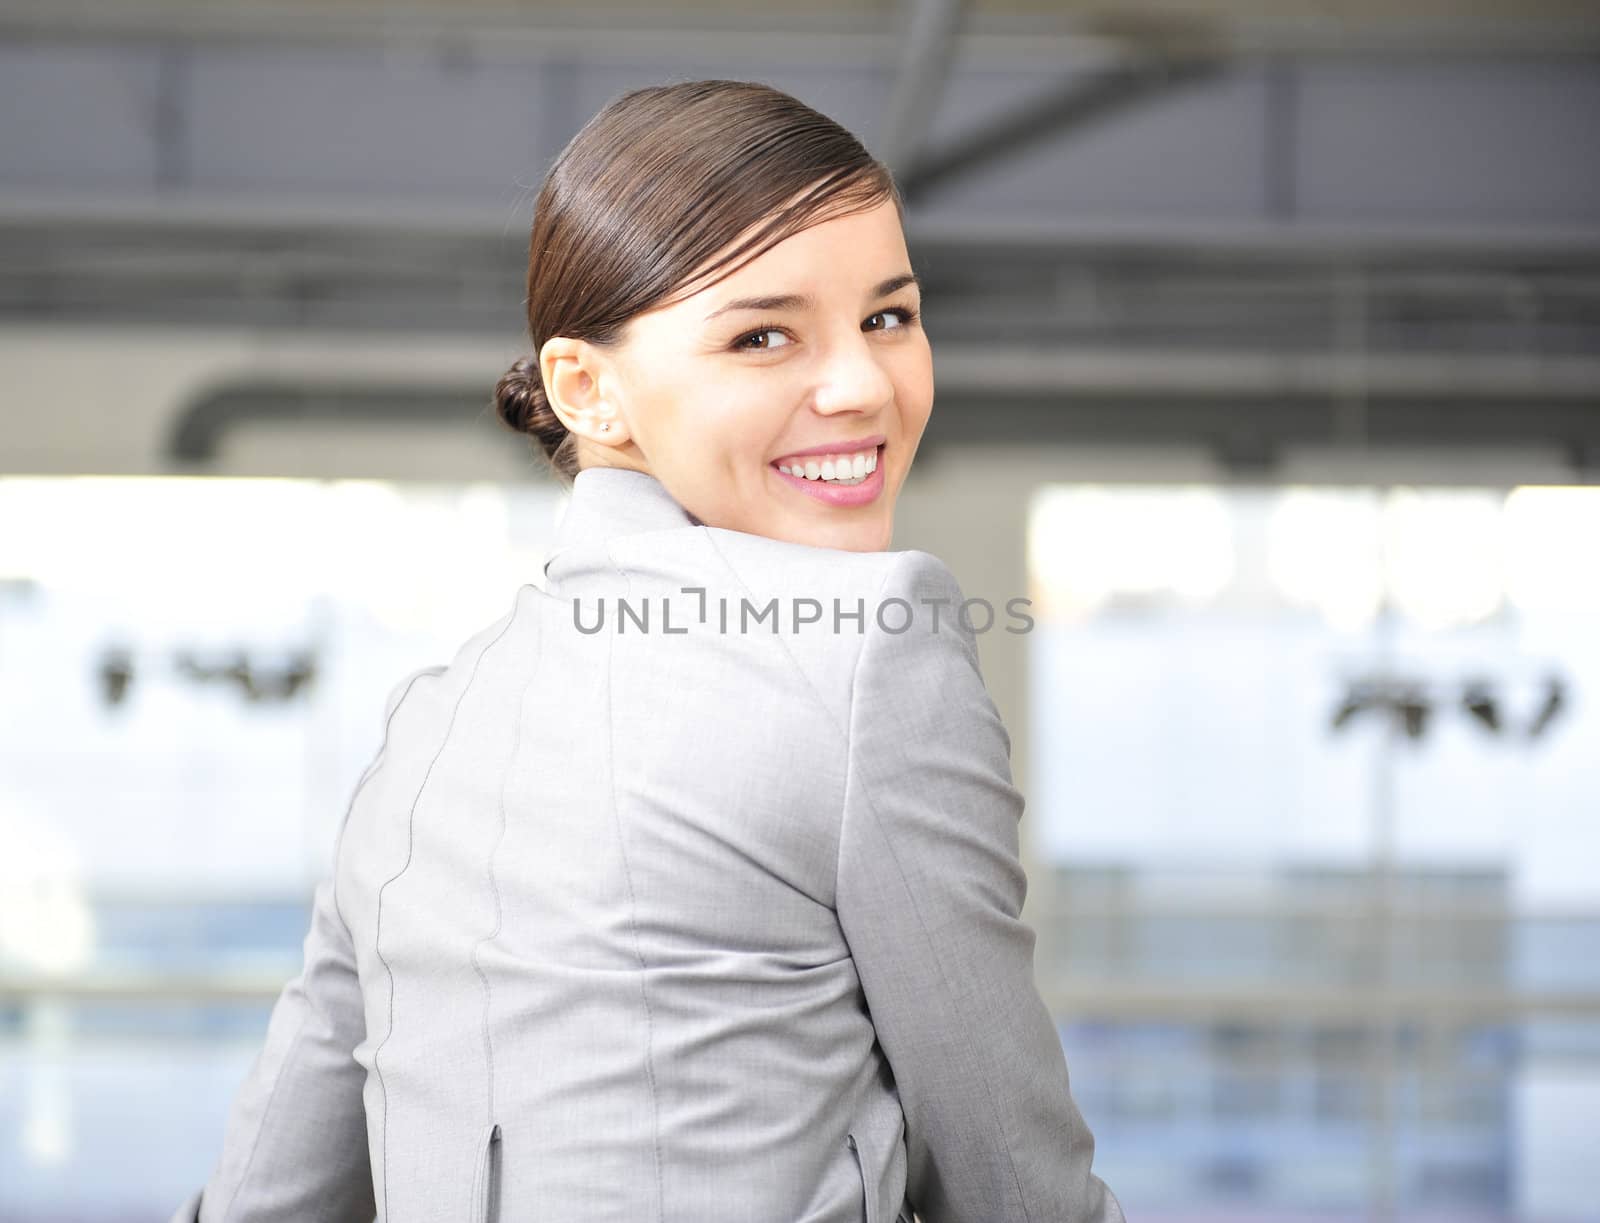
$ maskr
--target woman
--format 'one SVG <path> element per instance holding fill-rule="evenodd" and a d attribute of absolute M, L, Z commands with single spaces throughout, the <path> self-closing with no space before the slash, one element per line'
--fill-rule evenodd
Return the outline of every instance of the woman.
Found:
<path fill-rule="evenodd" d="M 1090 1170 L 1093 1141 L 1071 1098 L 1061 1044 L 1034 984 L 1009 740 L 981 681 L 972 629 L 954 617 L 963 595 L 948 569 L 927 552 L 890 550 L 893 508 L 932 409 L 931 359 L 893 181 L 846 130 L 785 94 L 750 82 L 700 81 L 632 91 L 611 102 L 575 137 L 548 173 L 532 225 L 527 307 L 533 350 L 497 387 L 502 418 L 536 437 L 573 494 L 543 577 L 449 663 L 413 674 L 390 697 L 383 748 L 358 785 L 340 833 L 333 876 L 317 890 L 303 973 L 279 998 L 262 1053 L 235 1101 L 219 1166 L 178 1218 L 221 1220 L 632 1220 L 985 1223 L 1121 1220 L 1117 1202 Z"/>

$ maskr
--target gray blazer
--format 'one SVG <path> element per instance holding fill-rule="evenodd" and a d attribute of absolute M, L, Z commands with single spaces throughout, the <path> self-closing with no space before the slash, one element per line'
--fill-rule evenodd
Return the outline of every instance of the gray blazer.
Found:
<path fill-rule="evenodd" d="M 1010 779 L 1009 738 L 981 680 L 974 632 L 953 616 L 964 595 L 947 567 L 927 552 L 819 549 L 698 523 L 652 476 L 624 469 L 582 470 L 539 585 L 521 587 L 508 614 L 467 640 L 450 663 L 413 673 L 389 697 L 383 746 L 354 789 L 329 878 L 316 889 L 302 972 L 277 999 L 263 1047 L 232 1105 L 219 1164 L 173 1219 L 203 1223 L 332 1220 L 743 1223 L 929 1223 L 1121 1223 L 1118 1202 L 1091 1170 L 1093 1139 L 1073 1101 L 1059 1036 L 1033 981 L 1034 931 L 1019 918 L 1027 883 L 1017 852 L 1024 798 Z"/>

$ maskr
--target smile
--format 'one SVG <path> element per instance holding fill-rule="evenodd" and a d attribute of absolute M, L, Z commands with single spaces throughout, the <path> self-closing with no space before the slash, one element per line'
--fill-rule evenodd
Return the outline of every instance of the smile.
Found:
<path fill-rule="evenodd" d="M 810 480 L 823 480 L 848 485 L 859 483 L 876 469 L 878 453 L 876 448 L 865 450 L 835 454 L 806 456 L 777 464 L 779 472 Z"/>
<path fill-rule="evenodd" d="M 790 456 L 770 464 L 787 484 L 817 500 L 837 507 L 852 507 L 872 503 L 881 493 L 884 482 L 880 459 L 883 445 L 871 448 L 801 456 Z"/>

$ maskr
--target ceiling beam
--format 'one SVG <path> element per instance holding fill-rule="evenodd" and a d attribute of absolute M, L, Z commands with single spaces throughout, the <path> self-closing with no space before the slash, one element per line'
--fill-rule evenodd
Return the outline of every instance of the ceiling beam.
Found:
<path fill-rule="evenodd" d="M 1221 71 L 1222 61 L 1205 58 L 1170 60 L 1137 55 L 1110 68 L 1069 79 L 1044 96 L 1029 101 L 951 141 L 946 146 L 916 158 L 898 179 L 909 204 L 922 205 L 938 190 L 1033 147 L 1146 104 L 1183 87 L 1212 78 Z"/>
<path fill-rule="evenodd" d="M 966 0 L 913 0 L 904 56 L 897 69 L 877 156 L 899 176 L 919 153 L 944 92 L 956 38 L 967 7 Z"/>

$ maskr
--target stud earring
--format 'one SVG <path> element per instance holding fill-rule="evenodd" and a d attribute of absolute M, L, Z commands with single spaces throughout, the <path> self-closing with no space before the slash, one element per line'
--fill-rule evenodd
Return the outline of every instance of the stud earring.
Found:
<path fill-rule="evenodd" d="M 601 432 L 609 431 L 611 427 L 611 422 L 603 422 L 599 427 Z"/>

